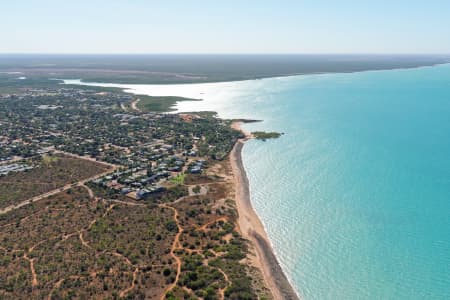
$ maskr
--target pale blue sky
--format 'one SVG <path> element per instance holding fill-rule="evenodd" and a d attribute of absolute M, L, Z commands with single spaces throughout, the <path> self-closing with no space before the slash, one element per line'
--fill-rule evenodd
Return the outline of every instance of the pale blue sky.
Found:
<path fill-rule="evenodd" d="M 242 0 L 72 0 L 2 0 L 0 6 L 0 53 L 220 53 L 450 53 L 450 0 L 444 0 Z"/>

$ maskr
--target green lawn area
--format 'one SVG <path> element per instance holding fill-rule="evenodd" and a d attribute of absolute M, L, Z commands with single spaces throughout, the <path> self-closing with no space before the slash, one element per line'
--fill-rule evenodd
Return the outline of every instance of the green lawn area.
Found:
<path fill-rule="evenodd" d="M 177 176 L 170 179 L 170 182 L 178 185 L 183 185 L 185 180 L 186 174 L 181 174 L 177 175 Z"/>

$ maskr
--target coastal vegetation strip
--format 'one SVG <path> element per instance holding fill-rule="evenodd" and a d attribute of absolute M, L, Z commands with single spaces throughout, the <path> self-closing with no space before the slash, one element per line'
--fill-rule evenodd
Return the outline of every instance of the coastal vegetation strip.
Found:
<path fill-rule="evenodd" d="M 279 138 L 282 134 L 283 133 L 273 132 L 255 131 L 256 132 L 251 132 L 251 135 L 256 139 L 260 140 L 265 141 L 268 139 L 274 139 Z"/>
<path fill-rule="evenodd" d="M 174 107 L 178 102 L 187 101 L 200 101 L 202 100 L 181 97 L 167 96 L 151 96 L 139 95 L 139 101 L 135 104 L 138 110 L 146 112 L 166 112 L 175 111 Z"/>

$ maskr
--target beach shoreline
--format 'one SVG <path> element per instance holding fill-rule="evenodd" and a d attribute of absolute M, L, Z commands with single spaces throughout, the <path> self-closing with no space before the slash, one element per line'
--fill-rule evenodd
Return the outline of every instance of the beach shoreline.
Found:
<path fill-rule="evenodd" d="M 252 206 L 250 198 L 249 184 L 242 160 L 242 149 L 245 142 L 251 138 L 251 135 L 243 131 L 240 126 L 242 122 L 233 122 L 232 127 L 244 133 L 246 138 L 238 140 L 234 146 L 230 154 L 229 159 L 233 172 L 235 181 L 236 197 L 235 197 L 238 213 L 238 226 L 243 237 L 250 241 L 255 251 L 255 258 L 249 261 L 255 267 L 261 270 L 265 283 L 272 293 L 274 299 L 280 299 L 299 300 L 299 296 L 295 292 L 283 271 L 275 255 L 263 225 Z"/>

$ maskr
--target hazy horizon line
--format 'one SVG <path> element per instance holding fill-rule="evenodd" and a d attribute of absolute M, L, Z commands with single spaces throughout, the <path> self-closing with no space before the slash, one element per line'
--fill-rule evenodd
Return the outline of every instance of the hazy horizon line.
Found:
<path fill-rule="evenodd" d="M 136 53 L 128 52 L 106 53 L 100 52 L 72 52 L 74 53 L 64 52 L 0 52 L 0 55 L 231 55 L 262 55 L 260 56 L 269 55 L 330 55 L 361 55 L 384 56 L 394 55 L 405 56 L 412 56 L 416 55 L 425 56 L 440 56 L 438 55 L 450 56 L 450 53 L 402 53 L 398 52 L 390 53 L 381 53 L 371 52 L 365 53 L 361 52 L 349 53 L 340 52 L 336 53 L 330 52 L 321 52 L 317 53 L 307 52 L 272 52 L 262 53 L 254 52 L 256 53 L 248 52 L 229 52 L 231 53 L 211 52 L 210 53 L 204 52 L 140 52 Z"/>

